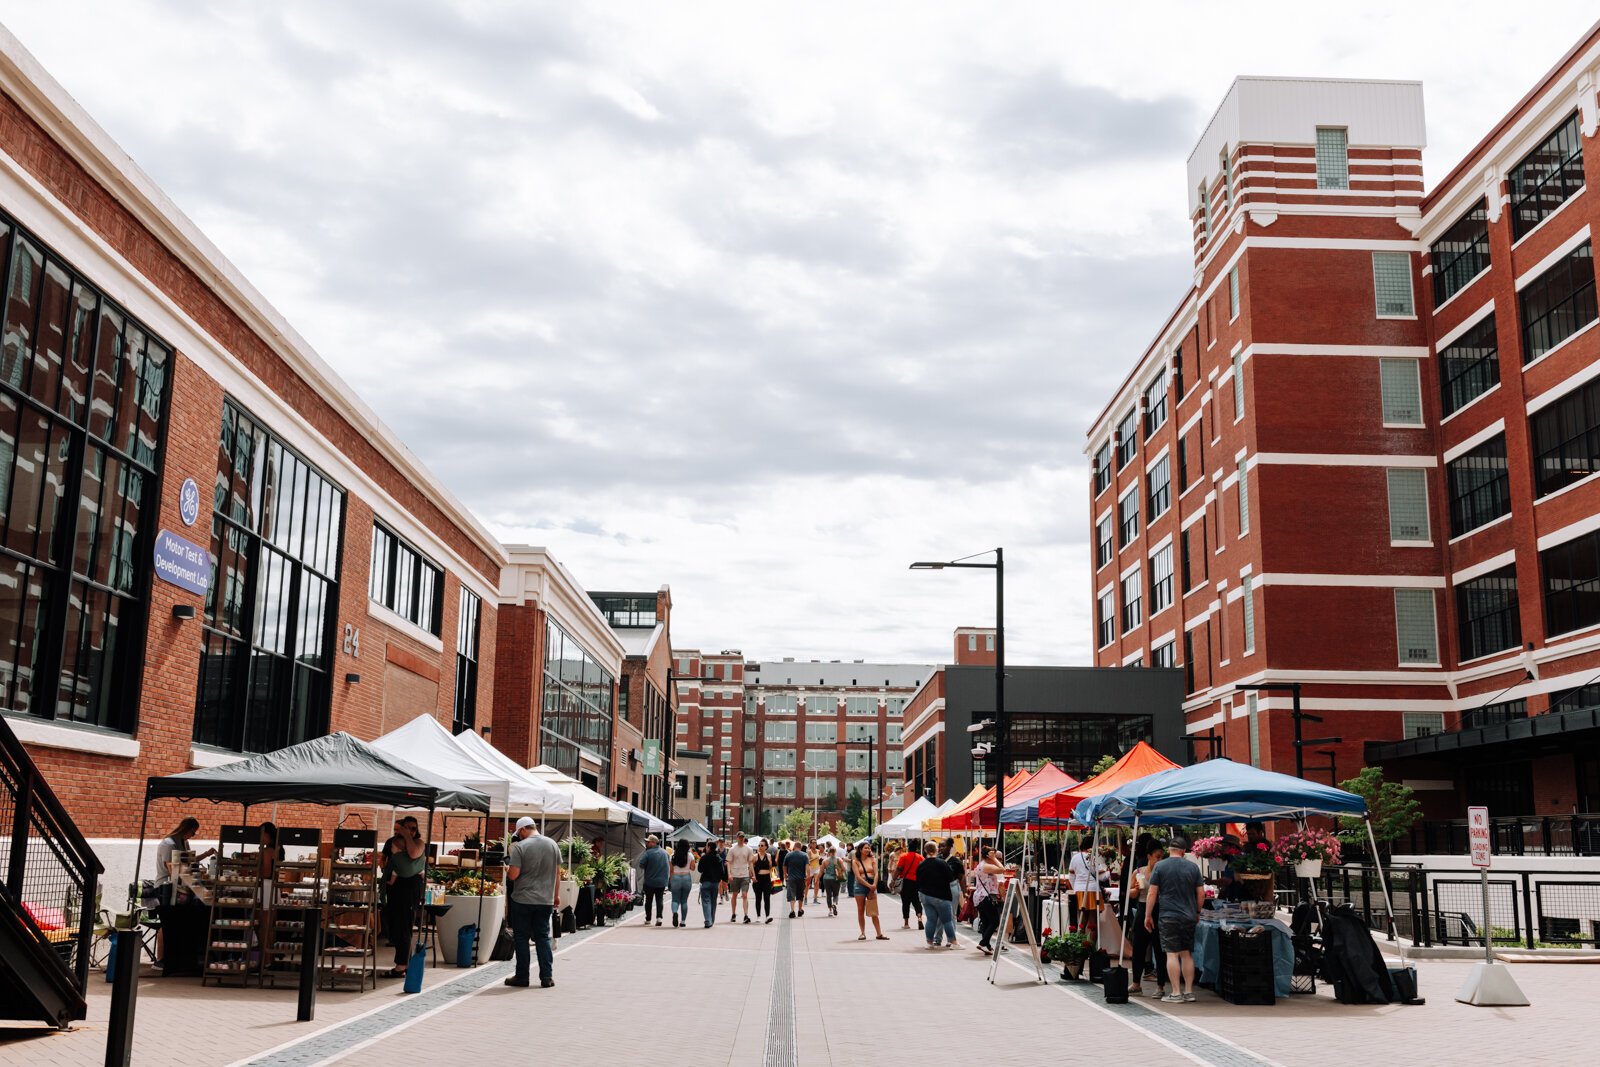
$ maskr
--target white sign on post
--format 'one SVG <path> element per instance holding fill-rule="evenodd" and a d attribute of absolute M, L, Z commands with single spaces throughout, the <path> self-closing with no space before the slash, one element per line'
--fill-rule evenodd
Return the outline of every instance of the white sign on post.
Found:
<path fill-rule="evenodd" d="M 1473 867 L 1488 869 L 1491 865 L 1491 847 L 1488 809 L 1484 807 L 1468 807 L 1468 824 L 1470 857 Z"/>

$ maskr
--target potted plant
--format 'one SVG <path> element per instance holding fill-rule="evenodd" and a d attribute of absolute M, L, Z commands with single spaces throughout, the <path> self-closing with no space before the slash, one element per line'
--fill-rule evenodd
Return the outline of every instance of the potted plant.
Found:
<path fill-rule="evenodd" d="M 1339 864 L 1341 858 L 1341 845 L 1333 834 L 1317 829 L 1306 829 L 1291 833 L 1279 839 L 1272 851 L 1278 863 L 1294 866 L 1296 877 L 1313 879 L 1320 877 L 1323 863 Z"/>
<path fill-rule="evenodd" d="M 1084 963 L 1092 949 L 1088 934 L 1078 931 L 1068 931 L 1062 934 L 1046 937 L 1042 946 L 1042 959 L 1062 963 L 1062 980 L 1074 981 L 1079 980 Z"/>
<path fill-rule="evenodd" d="M 1237 842 L 1219 835 L 1199 839 L 1194 842 L 1190 850 L 1192 855 L 1205 861 L 1207 872 L 1211 877 L 1217 877 L 1230 861 L 1241 855 L 1243 850 Z"/>
<path fill-rule="evenodd" d="M 1243 846 L 1239 854 L 1230 861 L 1240 884 L 1251 899 L 1265 901 L 1273 900 L 1275 891 L 1275 876 L 1278 863 L 1268 842 L 1260 841 L 1252 845 Z"/>

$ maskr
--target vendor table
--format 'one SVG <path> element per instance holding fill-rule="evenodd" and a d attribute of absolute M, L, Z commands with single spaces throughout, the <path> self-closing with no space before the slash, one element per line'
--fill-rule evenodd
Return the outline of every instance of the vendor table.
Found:
<path fill-rule="evenodd" d="M 1294 958 L 1294 951 L 1289 927 L 1278 919 L 1257 919 L 1233 921 L 1223 923 L 1203 917 L 1196 927 L 1194 953 L 1197 982 L 1212 987 L 1216 986 L 1220 971 L 1220 953 L 1219 932 L 1223 926 L 1246 928 L 1261 926 L 1270 928 L 1273 944 L 1273 967 L 1276 996 L 1287 997 L 1292 993 Z"/>

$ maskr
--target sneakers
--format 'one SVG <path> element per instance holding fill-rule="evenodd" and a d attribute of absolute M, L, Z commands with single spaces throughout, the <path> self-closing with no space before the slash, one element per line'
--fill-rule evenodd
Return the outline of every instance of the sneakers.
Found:
<path fill-rule="evenodd" d="M 672 914 L 672 924 L 674 928 L 680 927 L 679 917 L 677 913 Z"/>
<path fill-rule="evenodd" d="M 657 918 L 654 924 L 656 927 L 660 927 L 663 925 L 661 919 Z"/>
<path fill-rule="evenodd" d="M 1170 993 L 1160 997 L 1160 1002 L 1169 1004 L 1184 1003 L 1184 998 L 1181 994 Z"/>
<path fill-rule="evenodd" d="M 1190 1003 L 1196 1002 L 1197 998 L 1193 992 L 1182 994 L 1182 998 L 1183 1002 Z"/>
<path fill-rule="evenodd" d="M 743 919 L 743 924 L 751 924 L 752 920 L 750 916 L 746 914 Z"/>
<path fill-rule="evenodd" d="M 799 909 L 798 915 L 803 918 L 805 912 L 803 907 Z"/>
<path fill-rule="evenodd" d="M 764 924 L 769 924 L 773 922 L 773 915 L 768 914 L 765 920 Z"/>
<path fill-rule="evenodd" d="M 1141 985 L 1134 983 L 1130 983 L 1126 994 L 1131 997 L 1144 996 Z"/>
<path fill-rule="evenodd" d="M 708 921 L 704 923 L 704 928 L 708 929 L 712 927 L 712 923 Z"/>

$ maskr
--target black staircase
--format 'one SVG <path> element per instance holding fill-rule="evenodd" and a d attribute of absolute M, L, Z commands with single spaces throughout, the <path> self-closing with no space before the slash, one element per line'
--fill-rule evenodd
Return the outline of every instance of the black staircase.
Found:
<path fill-rule="evenodd" d="M 104 869 L 2 715 L 0 718 L 0 831 L 9 835 L 0 839 L 0 995 L 0 1018 L 39 1020 L 61 1028 L 85 1017 L 90 947 L 94 926 L 98 879 Z"/>

